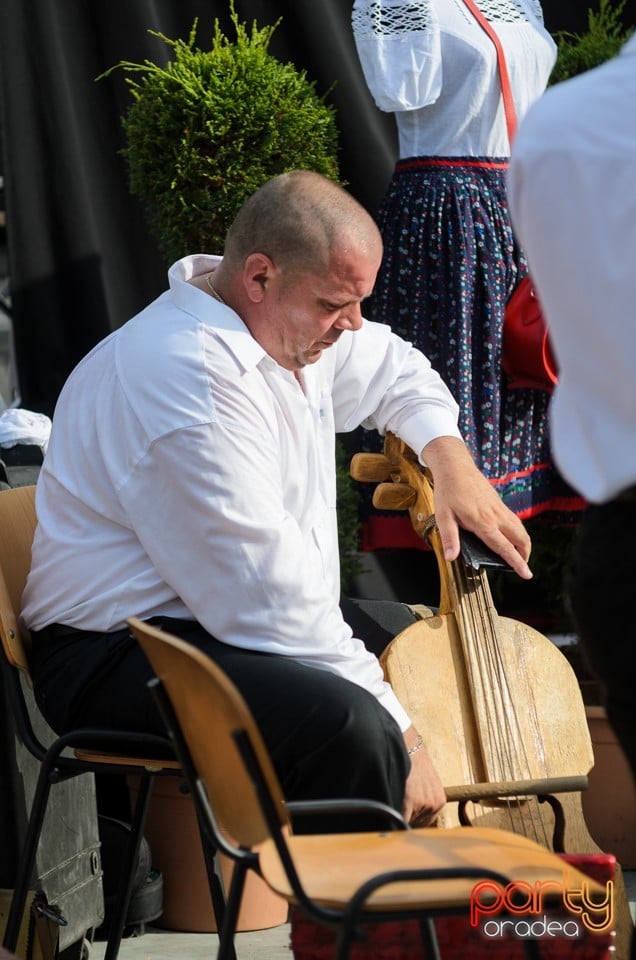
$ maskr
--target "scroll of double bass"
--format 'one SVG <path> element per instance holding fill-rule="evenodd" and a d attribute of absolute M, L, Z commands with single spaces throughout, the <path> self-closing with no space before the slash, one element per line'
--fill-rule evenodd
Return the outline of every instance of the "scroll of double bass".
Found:
<path fill-rule="evenodd" d="M 565 657 L 550 640 L 526 624 L 498 615 L 493 603 L 486 570 L 493 562 L 486 547 L 471 544 L 465 536 L 460 557 L 451 563 L 445 559 L 435 524 L 432 479 L 403 441 L 389 434 L 385 441 L 384 454 L 356 454 L 351 461 L 351 475 L 359 481 L 379 482 L 372 499 L 377 508 L 408 510 L 416 532 L 429 541 L 435 553 L 440 575 L 439 610 L 413 624 L 394 639 L 382 657 L 385 674 L 416 727 L 425 738 L 428 751 L 444 784 L 448 800 L 437 821 L 440 828 L 472 823 L 520 832 L 560 853 L 599 853 L 599 848 L 589 834 L 582 812 L 581 795 L 594 760 L 584 706 L 576 677 Z M 631 921 L 621 876 L 616 877 L 617 957 L 627 956 Z"/>

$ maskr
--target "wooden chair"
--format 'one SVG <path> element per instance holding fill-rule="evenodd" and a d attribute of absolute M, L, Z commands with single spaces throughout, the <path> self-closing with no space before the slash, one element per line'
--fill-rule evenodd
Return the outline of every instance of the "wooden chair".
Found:
<path fill-rule="evenodd" d="M 86 773 L 129 774 L 139 776 L 139 793 L 133 814 L 129 843 L 122 867 L 122 875 L 105 953 L 105 960 L 115 960 L 119 953 L 154 777 L 164 775 L 183 776 L 170 741 L 164 737 L 132 730 L 78 729 L 56 738 L 50 745 L 45 745 L 34 731 L 22 683 L 31 684 L 28 657 L 30 637 L 19 621 L 21 598 L 30 564 L 31 546 L 36 525 L 35 486 L 25 486 L 0 491 L 0 636 L 3 655 L 0 660 L 9 702 L 15 721 L 17 734 L 24 746 L 40 763 L 39 772 L 3 940 L 4 949 L 15 952 L 51 786 Z M 217 922 L 222 922 L 224 896 L 212 862 L 212 854 L 206 850 L 212 898 Z"/>
<path fill-rule="evenodd" d="M 128 623 L 149 659 L 157 678 L 150 682 L 183 768 L 216 845 L 236 862 L 217 959 L 225 960 L 232 944 L 246 870 L 255 870 L 274 892 L 318 922 L 338 931 L 337 960 L 347 957 L 351 940 L 363 923 L 418 917 L 428 957 L 439 957 L 432 917 L 450 913 L 468 913 L 472 888 L 477 880 L 490 879 L 504 886 L 507 882 L 564 881 L 565 871 L 574 883 L 586 879 L 545 848 L 516 834 L 490 828 L 410 829 L 400 815 L 384 805 L 352 801 L 286 803 L 265 746 L 247 706 L 231 681 L 211 659 L 192 645 L 133 618 Z M 303 814 L 338 812 L 354 808 L 384 812 L 391 827 L 387 832 L 322 835 L 293 835 L 292 820 Z M 528 957 L 538 957 L 536 942 L 524 941 Z"/>

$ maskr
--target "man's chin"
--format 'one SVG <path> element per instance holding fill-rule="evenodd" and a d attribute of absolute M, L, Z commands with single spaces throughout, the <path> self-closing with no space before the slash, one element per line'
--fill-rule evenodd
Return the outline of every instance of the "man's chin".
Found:
<path fill-rule="evenodd" d="M 312 364 L 318 361 L 322 355 L 323 351 L 328 345 L 326 344 L 319 347 L 314 347 L 306 351 L 302 355 L 301 360 L 304 365 Z"/>

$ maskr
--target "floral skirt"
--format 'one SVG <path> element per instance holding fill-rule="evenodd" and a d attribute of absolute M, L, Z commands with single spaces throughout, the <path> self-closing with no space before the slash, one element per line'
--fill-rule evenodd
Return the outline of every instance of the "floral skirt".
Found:
<path fill-rule="evenodd" d="M 552 522 L 572 522 L 585 503 L 562 479 L 551 460 L 549 441 L 548 418 L 549 394 L 539 390 L 508 388 L 502 366 L 503 317 L 508 297 L 527 269 L 524 255 L 515 242 L 506 204 L 507 158 L 418 158 L 399 160 L 377 216 L 384 243 L 384 256 L 372 297 L 364 303 L 367 318 L 389 324 L 395 332 L 424 351 L 459 403 L 459 423 L 462 434 L 481 470 L 499 492 L 507 506 L 524 520 L 549 512 Z M 370 507 L 370 500 L 365 496 L 363 549 L 416 545 L 408 529 L 408 517 L 384 516 Z M 363 440 L 366 449 L 380 449 L 370 437 Z"/>

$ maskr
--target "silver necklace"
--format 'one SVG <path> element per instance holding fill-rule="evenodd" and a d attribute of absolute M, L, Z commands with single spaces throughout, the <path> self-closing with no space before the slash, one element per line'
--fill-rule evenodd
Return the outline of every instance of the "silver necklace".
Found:
<path fill-rule="evenodd" d="M 205 281 L 208 288 L 213 297 L 220 303 L 227 306 L 225 301 L 218 292 L 212 284 L 211 279 L 214 274 L 215 273 L 208 273 L 205 277 Z"/>

